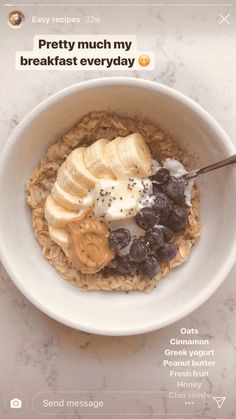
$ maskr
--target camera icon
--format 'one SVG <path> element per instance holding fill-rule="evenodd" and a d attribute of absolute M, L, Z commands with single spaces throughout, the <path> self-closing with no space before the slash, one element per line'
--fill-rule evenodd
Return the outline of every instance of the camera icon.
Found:
<path fill-rule="evenodd" d="M 22 408 L 22 400 L 17 398 L 13 398 L 15 399 L 11 399 L 10 402 L 10 408 L 14 409 L 18 409 Z"/>

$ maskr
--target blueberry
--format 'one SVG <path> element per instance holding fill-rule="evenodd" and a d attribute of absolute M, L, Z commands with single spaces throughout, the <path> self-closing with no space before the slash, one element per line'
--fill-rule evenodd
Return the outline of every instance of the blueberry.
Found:
<path fill-rule="evenodd" d="M 117 263 L 116 270 L 122 274 L 127 275 L 134 275 L 137 271 L 139 264 L 136 262 L 131 260 L 128 254 L 127 256 L 118 256 L 116 259 Z"/>
<path fill-rule="evenodd" d="M 135 219 L 136 222 L 139 227 L 145 230 L 147 230 L 151 228 L 157 221 L 158 223 L 158 218 L 156 214 L 154 209 L 150 207 L 144 207 L 136 214 Z"/>
<path fill-rule="evenodd" d="M 174 232 L 179 231 L 185 228 L 186 228 L 188 221 L 188 212 L 186 208 L 176 205 L 175 205 L 171 212 L 171 213 L 168 219 L 168 225 Z"/>
<path fill-rule="evenodd" d="M 153 191 L 153 195 L 155 195 L 161 192 L 162 192 L 162 188 L 160 184 L 153 182 L 152 185 Z"/>
<path fill-rule="evenodd" d="M 139 266 L 139 273 L 144 276 L 147 277 L 151 278 L 154 277 L 159 270 L 159 265 L 157 260 L 155 256 L 151 255 L 147 257 L 145 261 L 142 262 Z"/>
<path fill-rule="evenodd" d="M 173 236 L 173 231 L 169 228 L 160 224 L 154 226 L 151 231 L 154 231 L 161 232 L 162 235 L 165 242 L 166 242 L 170 241 Z"/>
<path fill-rule="evenodd" d="M 165 184 L 169 182 L 171 177 L 169 170 L 165 168 L 160 168 L 156 173 L 156 174 L 152 176 L 152 178 L 161 184 Z"/>
<path fill-rule="evenodd" d="M 145 239 L 141 238 L 133 241 L 133 242 L 130 249 L 130 253 L 129 255 L 131 260 L 133 260 L 137 262 L 143 261 L 148 255 L 150 252 L 149 246 Z"/>
<path fill-rule="evenodd" d="M 164 242 L 163 239 L 163 235 L 160 228 L 158 231 L 154 226 L 153 229 L 150 230 L 146 233 L 145 238 L 145 239 L 148 243 L 151 249 L 151 250 L 155 250 L 162 246 Z"/>
<path fill-rule="evenodd" d="M 156 214 L 159 214 L 160 218 L 157 222 L 158 223 L 159 221 L 164 222 L 168 217 L 171 211 L 171 203 L 168 197 L 163 193 L 160 192 L 156 194 L 154 200 L 154 208 L 156 212 Z"/>
<path fill-rule="evenodd" d="M 175 245 L 171 243 L 166 243 L 158 249 L 156 254 L 159 261 L 162 262 L 167 262 L 174 258 L 175 257 L 177 253 L 177 249 Z"/>
<path fill-rule="evenodd" d="M 121 250 L 122 249 L 128 245 L 131 240 L 130 230 L 124 228 L 120 228 L 110 232 L 110 234 L 108 240 L 110 247 L 115 251 Z"/>
<path fill-rule="evenodd" d="M 185 183 L 181 180 L 175 179 L 177 178 L 172 178 L 172 180 L 168 183 L 163 186 L 163 192 L 173 201 L 178 204 L 182 204 L 183 205 L 185 201 Z"/>

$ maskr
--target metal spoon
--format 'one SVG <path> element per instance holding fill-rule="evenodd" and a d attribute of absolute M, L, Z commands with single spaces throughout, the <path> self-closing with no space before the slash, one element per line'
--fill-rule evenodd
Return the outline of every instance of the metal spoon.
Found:
<path fill-rule="evenodd" d="M 223 160 L 204 167 L 203 168 L 195 169 L 186 173 L 180 177 L 183 179 L 187 181 L 196 177 L 201 174 L 203 174 L 214 170 L 231 164 L 236 163 L 236 155 L 235 155 Z"/>

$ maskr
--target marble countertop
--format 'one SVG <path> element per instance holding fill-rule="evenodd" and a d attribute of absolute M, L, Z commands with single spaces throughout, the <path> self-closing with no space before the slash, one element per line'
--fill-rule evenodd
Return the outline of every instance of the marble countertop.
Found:
<path fill-rule="evenodd" d="M 147 6 L 139 1 L 136 6 L 108 7 L 104 1 L 103 6 L 69 7 L 17 6 L 24 12 L 26 19 L 21 29 L 15 30 L 7 25 L 7 15 L 11 7 L 1 6 L 1 32 L 7 42 L 1 43 L 2 54 L 0 113 L 0 148 L 23 117 L 35 106 L 53 93 L 78 81 L 110 75 L 122 75 L 146 78 L 166 84 L 183 92 L 202 105 L 221 125 L 236 144 L 236 100 L 236 76 L 235 45 L 235 8 L 221 5 L 215 8 L 210 0 L 209 7 L 181 7 Z M 198 329 L 200 335 L 208 338 L 215 351 L 216 367 L 212 369 L 209 377 L 202 379 L 203 390 L 217 396 L 227 396 L 224 406 L 219 410 L 213 402 L 195 406 L 184 406 L 182 412 L 178 417 L 198 417 L 230 419 L 235 417 L 236 407 L 235 385 L 236 381 L 236 289 L 235 285 L 236 269 L 235 265 L 226 280 L 208 302 L 186 318 L 160 331 L 132 337 L 106 337 L 87 334 L 65 327 L 40 312 L 19 292 L 1 266 L 0 269 L 0 310 L 1 318 L 0 351 L 2 362 L 0 392 L 2 401 L 0 405 L 1 418 L 9 417 L 14 413 L 4 407 L 4 399 L 8 393 L 15 394 L 20 391 L 27 398 L 28 408 L 21 417 L 33 419 L 39 417 L 30 406 L 31 397 L 41 391 L 76 391 L 85 390 L 90 392 L 123 390 L 129 392 L 162 391 L 163 415 L 155 416 L 151 406 L 140 406 L 139 414 L 131 417 L 149 418 L 154 417 L 175 417 L 169 409 L 165 392 L 175 388 L 174 382 L 162 365 L 164 348 L 168 347 L 171 336 L 181 338 L 180 331 L 181 327 Z M 156 69 L 150 72 L 134 71 L 119 72 L 87 71 L 82 72 L 66 71 L 43 71 L 21 72 L 14 69 L 14 57 L 17 50 L 32 50 L 32 37 L 38 33 L 119 33 L 136 34 L 140 48 L 155 51 L 157 64 Z M 39 16 L 81 16 L 81 25 L 55 25 L 31 24 L 32 14 Z M 102 16 L 102 25 L 89 25 L 82 22 L 86 15 Z M 230 24 L 220 24 L 220 15 L 230 14 Z M 65 419 L 73 416 L 58 413 L 47 417 Z M 101 417 L 115 419 L 121 417 L 116 413 Z M 76 418 L 96 417 L 76 414 Z M 135 404 L 140 398 L 137 392 Z"/>

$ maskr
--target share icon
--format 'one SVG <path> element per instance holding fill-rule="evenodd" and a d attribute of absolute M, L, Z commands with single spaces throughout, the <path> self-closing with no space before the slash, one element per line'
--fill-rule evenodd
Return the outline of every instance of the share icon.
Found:
<path fill-rule="evenodd" d="M 219 409 L 221 408 L 223 404 L 226 399 L 226 397 L 212 397 L 216 402 Z"/>

